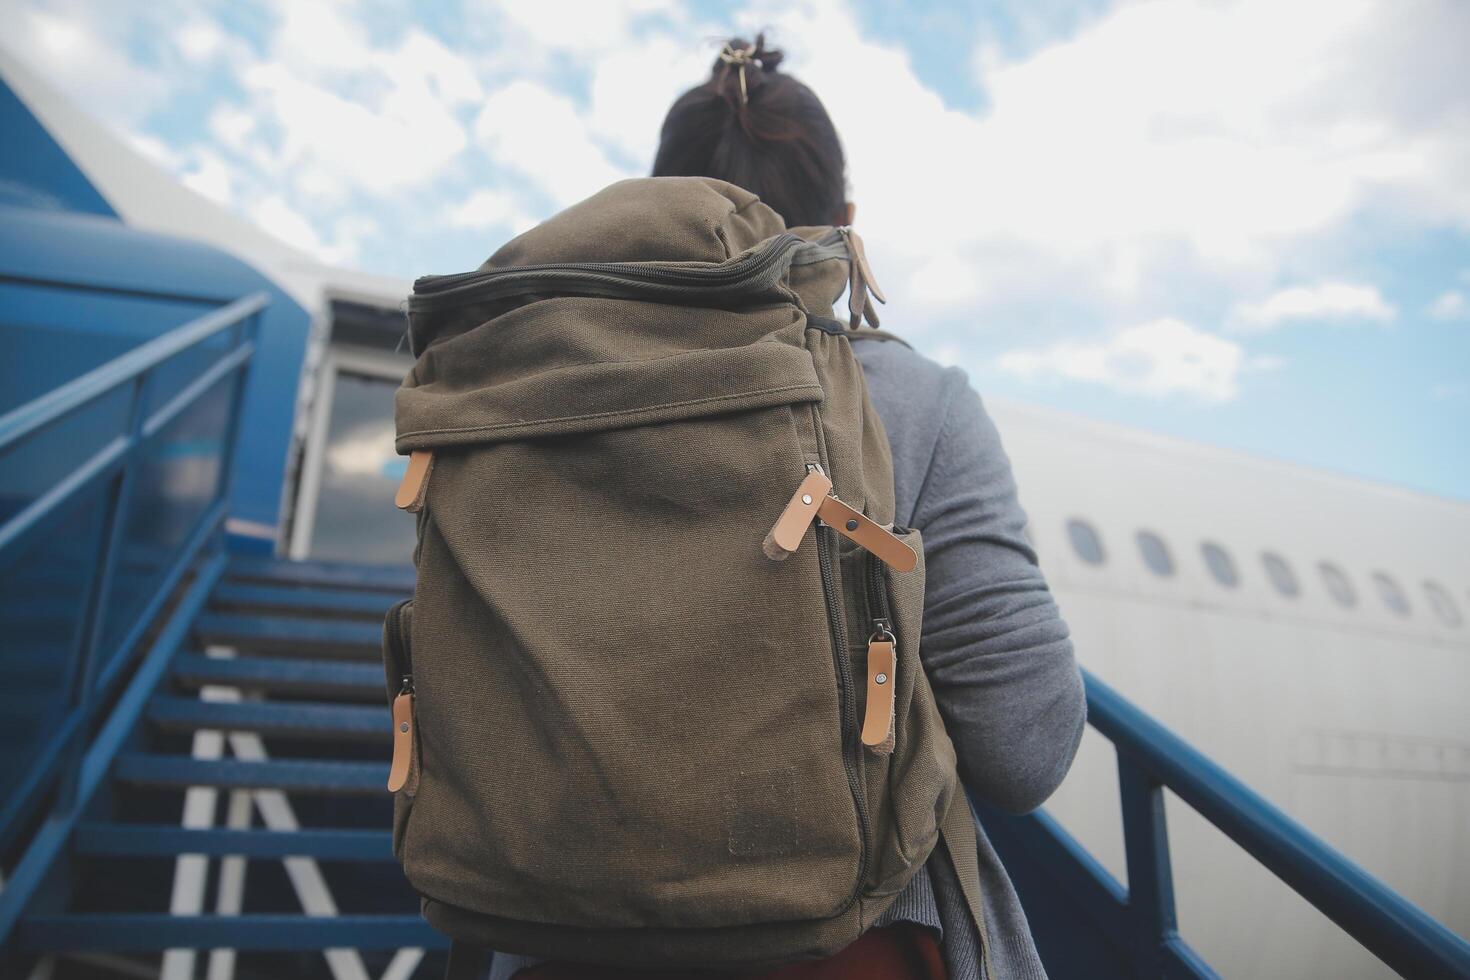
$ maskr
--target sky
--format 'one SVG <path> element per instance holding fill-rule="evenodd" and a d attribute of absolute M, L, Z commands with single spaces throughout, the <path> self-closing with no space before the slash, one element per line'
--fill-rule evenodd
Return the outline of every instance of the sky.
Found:
<path fill-rule="evenodd" d="M 647 174 L 668 103 L 706 76 L 722 38 L 762 30 L 829 108 L 845 144 L 859 229 L 888 302 L 882 321 L 931 357 L 964 368 L 979 392 L 1470 501 L 1470 46 L 1470 4 L 1459 0 L 1168 0 L 1161 2 L 1002 0 L 985 4 L 819 0 L 722 4 L 681 0 L 444 0 L 430 1 L 0 0 L 1 43 L 193 189 L 329 262 L 403 278 L 471 269 L 512 235 L 619 178 Z"/>

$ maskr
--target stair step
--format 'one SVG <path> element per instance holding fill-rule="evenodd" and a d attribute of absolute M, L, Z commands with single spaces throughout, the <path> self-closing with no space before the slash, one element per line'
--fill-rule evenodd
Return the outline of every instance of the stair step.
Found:
<path fill-rule="evenodd" d="M 149 705 L 147 715 L 150 721 L 166 729 L 181 730 L 214 729 L 231 731 L 245 730 L 267 735 L 356 739 L 387 741 L 391 735 L 391 723 L 387 709 L 367 706 L 281 702 L 221 702 L 159 694 Z"/>
<path fill-rule="evenodd" d="M 202 643 L 269 653 L 361 659 L 376 658 L 381 652 L 382 622 L 329 620 L 294 617 L 208 613 L 198 618 L 194 628 Z"/>
<path fill-rule="evenodd" d="M 135 753 L 118 756 L 114 766 L 115 777 L 123 783 L 162 787 L 209 786 L 244 789 L 279 789 L 291 792 L 386 795 L 388 764 L 318 760 L 298 760 L 244 761 L 233 759 L 200 759 L 184 756 Z"/>
<path fill-rule="evenodd" d="M 17 946 L 27 950 L 144 952 L 176 948 L 210 949 L 217 948 L 264 951 L 318 950 L 338 947 L 378 950 L 408 947 L 447 948 L 449 939 L 431 929 L 418 915 L 347 915 L 328 917 L 295 915 L 173 916 L 162 914 L 64 914 L 31 916 L 21 920 L 16 931 Z"/>
<path fill-rule="evenodd" d="M 415 575 L 413 566 L 378 566 L 316 561 L 290 561 L 243 556 L 234 556 L 226 572 L 226 578 L 231 580 L 263 582 L 296 586 L 393 591 L 406 595 L 414 589 Z"/>
<path fill-rule="evenodd" d="M 304 856 L 327 860 L 385 862 L 393 861 L 390 832 L 341 828 L 287 832 L 214 828 L 208 829 L 187 829 L 174 825 L 93 823 L 79 824 L 74 839 L 75 853 L 84 856 L 160 857 L 172 858 L 182 854 L 201 854 L 215 856 L 237 855 L 253 858 L 280 858 L 290 856 Z"/>
<path fill-rule="evenodd" d="M 394 591 L 376 591 L 341 589 L 292 588 L 275 585 L 226 582 L 216 588 L 211 598 L 211 608 L 218 610 L 263 610 L 276 613 L 304 613 L 309 615 L 369 618 L 380 624 L 388 608 L 395 602 L 407 597 L 406 593 Z"/>
<path fill-rule="evenodd" d="M 283 694 L 302 694 L 320 697 L 336 696 L 370 698 L 382 703 L 387 699 L 384 674 L 380 665 L 294 659 L 218 658 L 187 654 L 176 657 L 173 664 L 173 678 L 184 687 L 195 688 L 206 684 L 237 687 L 249 690 Z"/>

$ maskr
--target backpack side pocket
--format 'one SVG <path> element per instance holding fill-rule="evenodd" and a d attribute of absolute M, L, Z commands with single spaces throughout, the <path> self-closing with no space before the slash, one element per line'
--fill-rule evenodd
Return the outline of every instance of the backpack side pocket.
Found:
<path fill-rule="evenodd" d="M 382 645 L 387 696 L 393 728 L 393 756 L 390 766 L 388 789 L 394 792 L 394 810 L 392 844 L 395 855 L 401 855 L 402 840 L 420 777 L 420 756 L 411 649 L 413 599 L 406 599 L 392 605 L 385 616 Z"/>

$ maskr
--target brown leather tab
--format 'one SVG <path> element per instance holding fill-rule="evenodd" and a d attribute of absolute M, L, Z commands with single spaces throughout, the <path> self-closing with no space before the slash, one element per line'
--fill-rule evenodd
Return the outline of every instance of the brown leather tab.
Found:
<path fill-rule="evenodd" d="M 422 509 L 435 456 L 432 451 L 421 450 L 412 452 L 404 477 L 395 495 L 395 506 L 410 512 L 417 512 Z"/>
<path fill-rule="evenodd" d="M 408 689 L 395 696 L 392 706 L 393 732 L 393 751 L 387 788 L 391 793 L 407 789 L 408 795 L 412 795 L 416 788 L 415 742 L 417 737 L 414 728 L 414 694 Z M 415 785 L 410 786 L 411 776 Z"/>
<path fill-rule="evenodd" d="M 832 486 L 831 480 L 822 472 L 813 469 L 803 480 L 763 541 L 763 551 L 772 560 L 783 560 L 797 550 L 807 530 Z"/>
<path fill-rule="evenodd" d="M 880 303 L 886 303 L 886 298 L 874 277 L 865 252 L 865 247 L 859 235 L 854 230 L 848 229 L 848 235 L 850 259 L 854 261 L 867 288 Z"/>
<path fill-rule="evenodd" d="M 875 638 L 869 641 L 867 655 L 867 701 L 861 736 L 862 743 L 879 755 L 891 754 L 895 743 L 893 719 L 894 715 L 896 672 L 896 647 L 892 638 Z"/>
<path fill-rule="evenodd" d="M 900 572 L 911 571 L 917 565 L 917 557 L 913 550 L 890 531 L 835 497 L 828 496 L 822 502 L 817 514 L 824 522 L 868 550 L 891 567 Z"/>
<path fill-rule="evenodd" d="M 858 263 L 854 260 L 852 249 L 849 243 L 849 280 L 848 294 L 849 328 L 855 331 L 861 327 L 864 309 L 867 304 L 867 291 L 863 283 Z"/>

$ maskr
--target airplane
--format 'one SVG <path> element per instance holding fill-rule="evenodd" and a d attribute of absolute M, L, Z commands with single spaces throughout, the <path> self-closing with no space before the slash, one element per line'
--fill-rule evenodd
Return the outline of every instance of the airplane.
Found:
<path fill-rule="evenodd" d="M 1470 504 L 1124 427 L 1005 399 L 986 398 L 1015 468 L 1032 540 L 1086 668 L 1458 935 L 1470 929 Z M 260 288 L 272 299 L 259 324 L 258 360 L 247 391 L 227 530 L 242 550 L 289 559 L 405 564 L 415 529 L 390 503 L 405 463 L 393 450 L 392 395 L 412 361 L 401 344 L 409 282 L 326 265 L 185 187 L 0 47 L 0 124 L 14 168 L 45 168 L 33 181 L 0 178 L 0 229 L 10 227 L 12 247 L 0 247 L 0 325 L 8 339 L 1 413 L 130 348 L 164 322 L 182 322 L 222 291 Z M 1167 808 L 1181 928 L 1204 958 L 1227 977 L 1378 977 L 1391 972 L 1174 796 Z M 1089 729 L 1075 767 L 1046 809 L 1120 881 L 1127 880 L 1113 748 Z M 95 283 L 52 281 L 47 266 L 79 241 L 96 242 Z M 290 884 L 308 910 L 335 908 L 329 878 L 300 858 Z M 169 903 L 176 913 L 199 912 L 202 871 L 180 858 Z M 197 295 L 182 295 L 158 282 L 197 263 Z M 207 455 L 208 433 L 170 443 L 175 456 Z M 161 976 L 189 977 L 194 960 L 165 956 Z M 356 975 L 360 966 L 340 955 L 327 961 L 334 976 Z M 12 474 L 10 492 L 40 492 L 28 474 Z M 395 975 L 408 976 L 420 961 L 409 954 L 392 961 Z M 272 827 L 297 819 L 281 800 Z M 188 467 L 172 471 L 187 494 Z M 124 230 L 134 236 L 123 250 L 113 240 Z"/>

